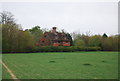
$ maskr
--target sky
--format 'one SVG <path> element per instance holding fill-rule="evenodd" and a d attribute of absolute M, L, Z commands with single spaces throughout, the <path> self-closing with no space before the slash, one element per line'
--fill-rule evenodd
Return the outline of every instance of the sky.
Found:
<path fill-rule="evenodd" d="M 113 35 L 118 34 L 118 3 L 116 2 L 98 2 L 92 1 L 94 2 L 2 2 L 2 8 L 0 12 L 3 11 L 8 11 L 14 14 L 14 18 L 15 18 L 17 23 L 21 25 L 23 29 L 29 29 L 33 27 L 38 25 L 39 26 L 42 28 L 45 28 L 50 29 L 55 26 L 56 28 L 57 26 L 58 30 L 64 29 L 66 32 L 73 33 L 71 32 L 82 33 L 89 32 L 92 34 L 101 34 L 106 33 L 109 35 Z"/>

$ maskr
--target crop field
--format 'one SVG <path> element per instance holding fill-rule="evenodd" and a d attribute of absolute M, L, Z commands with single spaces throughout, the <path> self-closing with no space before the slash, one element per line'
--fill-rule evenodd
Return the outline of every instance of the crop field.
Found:
<path fill-rule="evenodd" d="M 52 53 L 25 53 L 7 54 L 3 54 L 2 57 L 3 62 L 14 74 L 19 79 L 117 79 L 118 77 L 118 53 L 116 52 L 56 52 Z M 9 72 L 3 66 L 2 71 L 2 75 L 3 79 L 12 79 Z"/>

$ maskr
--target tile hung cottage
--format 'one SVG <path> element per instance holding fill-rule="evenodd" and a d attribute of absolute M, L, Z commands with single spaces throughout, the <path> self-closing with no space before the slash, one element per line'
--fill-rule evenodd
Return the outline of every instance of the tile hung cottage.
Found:
<path fill-rule="evenodd" d="M 40 41 L 40 46 L 70 46 L 70 42 L 67 37 L 65 33 L 61 33 L 56 31 L 56 27 L 53 27 L 52 31 L 50 32 L 45 32 L 42 37 Z"/>

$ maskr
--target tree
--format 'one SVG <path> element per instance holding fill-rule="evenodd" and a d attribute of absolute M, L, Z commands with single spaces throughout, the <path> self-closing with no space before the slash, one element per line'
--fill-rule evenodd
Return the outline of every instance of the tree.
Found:
<path fill-rule="evenodd" d="M 71 47 L 73 45 L 73 41 L 71 35 L 69 33 L 65 33 L 65 34 L 67 38 L 70 42 Z"/>
<path fill-rule="evenodd" d="M 109 51 L 117 51 L 118 49 L 118 43 L 119 45 L 118 40 L 118 36 L 111 36 L 105 39 L 104 40 L 103 42 L 102 40 L 102 50 Z"/>
<path fill-rule="evenodd" d="M 106 33 L 104 33 L 102 37 L 105 38 L 107 38 L 108 37 Z"/>
<path fill-rule="evenodd" d="M 12 50 L 16 50 L 16 44 L 17 46 L 16 42 L 17 43 L 16 41 L 18 37 L 17 36 L 18 31 L 19 29 L 17 24 L 13 24 L 13 22 L 9 23 L 8 25 L 8 23 L 4 24 L 2 24 L 2 41 L 3 51 L 12 52 L 14 51 Z"/>
<path fill-rule="evenodd" d="M 88 43 L 89 43 L 89 46 L 96 46 L 101 47 L 101 36 L 99 35 L 93 35 L 95 36 L 91 36 Z"/>
<path fill-rule="evenodd" d="M 27 52 L 31 52 L 32 50 L 33 48 L 34 50 L 35 45 L 35 41 L 32 35 L 29 31 L 23 31 L 22 34 L 23 32 L 23 36 L 21 41 L 22 41 L 23 48 L 22 51 Z"/>
<path fill-rule="evenodd" d="M 31 51 L 34 47 L 34 42 L 33 37 L 29 31 L 22 31 L 24 30 L 20 29 L 20 25 L 19 25 L 16 23 L 15 22 L 13 17 L 12 14 L 6 14 L 5 12 L 0 14 L 2 14 L 2 16 L 0 16 L 2 20 L 1 22 L 3 23 L 1 23 L 2 27 L 2 52 L 27 52 Z"/>
<path fill-rule="evenodd" d="M 43 34 L 43 32 L 41 28 L 39 27 L 41 26 L 36 26 L 31 29 L 29 29 L 29 30 L 34 37 L 34 38 L 37 44 L 38 41 L 39 42 Z"/>
<path fill-rule="evenodd" d="M 75 40 L 81 39 L 80 40 L 84 41 L 85 46 L 88 46 L 88 42 L 90 37 L 90 33 L 88 32 L 85 33 L 87 34 L 73 33 L 75 32 L 71 33 L 71 34 L 73 38 L 75 44 Z"/>
<path fill-rule="evenodd" d="M 62 28 L 61 33 L 64 33 L 69 41 L 70 41 L 70 46 L 74 45 L 73 44 L 72 36 L 67 32 L 63 29 Z"/>
<path fill-rule="evenodd" d="M 1 24 L 5 24 L 12 23 L 12 25 L 14 21 L 15 22 L 13 17 L 15 16 L 10 12 L 4 11 L 0 13 L 0 22 Z"/>
<path fill-rule="evenodd" d="M 16 39 L 16 33 L 18 29 L 18 25 L 15 23 L 14 16 L 11 12 L 3 11 L 4 12 L 0 12 L 0 24 L 2 28 L 2 41 L 3 45 L 2 43 L 3 49 L 4 50 L 5 49 L 11 51 L 13 49 L 14 49 L 12 45 L 12 44 L 16 42 L 13 42 L 13 40 L 16 41 L 13 39 Z M 8 48 L 10 49 L 7 49 Z"/>
<path fill-rule="evenodd" d="M 84 42 L 87 47 L 88 45 L 89 39 L 90 37 L 86 34 L 87 35 L 83 34 L 80 36 L 80 40 L 81 38 Z"/>
<path fill-rule="evenodd" d="M 74 40 L 74 46 L 85 46 L 85 42 L 81 39 L 78 39 Z"/>
<path fill-rule="evenodd" d="M 81 34 L 73 32 L 72 34 L 71 32 L 71 35 L 73 39 L 74 40 L 75 40 L 81 37 Z"/>

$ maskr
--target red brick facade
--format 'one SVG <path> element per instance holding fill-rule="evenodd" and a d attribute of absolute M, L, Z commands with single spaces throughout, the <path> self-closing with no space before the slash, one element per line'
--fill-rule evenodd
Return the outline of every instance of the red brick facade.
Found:
<path fill-rule="evenodd" d="M 53 46 L 70 46 L 70 42 L 64 41 L 64 43 L 63 41 L 61 45 L 59 42 L 57 42 L 53 43 Z"/>
<path fill-rule="evenodd" d="M 53 27 L 53 28 L 52 32 L 45 32 L 40 41 L 40 44 L 38 45 L 43 46 L 70 46 L 70 42 L 67 38 L 65 34 L 66 33 L 60 33 L 56 32 L 56 27 Z"/>
<path fill-rule="evenodd" d="M 63 46 L 70 46 L 70 42 L 63 42 Z"/>

